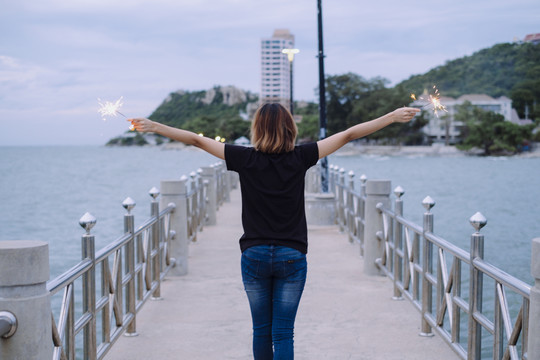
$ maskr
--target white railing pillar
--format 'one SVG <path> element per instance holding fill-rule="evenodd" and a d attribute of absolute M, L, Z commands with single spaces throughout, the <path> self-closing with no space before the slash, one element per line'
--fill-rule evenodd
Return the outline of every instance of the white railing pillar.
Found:
<path fill-rule="evenodd" d="M 47 243 L 40 241 L 22 241 L 0 241 L 0 323 L 5 325 L 0 327 L 6 330 L 0 336 L 0 359 L 20 360 L 35 359 L 51 359 L 53 354 L 50 292 L 47 291 L 46 282 L 49 278 L 49 251 Z"/>
<path fill-rule="evenodd" d="M 536 238 L 532 240 L 531 267 L 531 273 L 534 279 L 534 285 L 531 289 L 530 298 L 529 326 L 528 337 L 528 359 L 540 359 L 540 238 Z"/>
<path fill-rule="evenodd" d="M 162 180 L 160 184 L 161 191 L 160 208 L 166 208 L 170 203 L 174 203 L 176 207 L 174 211 L 171 215 L 170 231 L 175 231 L 175 236 L 171 243 L 171 247 L 170 251 L 171 257 L 175 264 L 170 271 L 172 275 L 186 275 L 188 271 L 189 239 L 188 237 L 187 220 L 188 216 L 187 211 L 187 177 L 183 176 L 178 180 Z"/>
<path fill-rule="evenodd" d="M 376 259 L 382 258 L 384 244 L 377 236 L 377 232 L 381 230 L 383 226 L 382 216 L 376 207 L 380 202 L 385 207 L 389 207 L 390 203 L 391 184 L 391 180 L 368 180 L 366 184 L 365 222 L 364 233 L 364 273 L 368 275 L 378 275 L 383 274 L 376 264 Z"/>
<path fill-rule="evenodd" d="M 207 167 L 202 167 L 202 177 L 208 184 L 206 195 L 206 204 L 207 216 L 205 224 L 208 225 L 216 225 L 217 221 L 217 210 L 218 204 L 217 181 L 216 170 L 215 166 L 211 166 Z"/>

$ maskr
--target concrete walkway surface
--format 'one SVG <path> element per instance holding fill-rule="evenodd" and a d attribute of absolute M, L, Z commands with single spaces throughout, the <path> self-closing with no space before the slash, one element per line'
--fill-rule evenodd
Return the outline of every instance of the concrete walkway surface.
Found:
<path fill-rule="evenodd" d="M 349 243 L 346 235 L 339 233 L 337 226 L 309 228 L 308 278 L 297 316 L 295 332 L 295 360 L 333 359 L 338 360 L 391 360 L 458 359 L 457 355 L 438 337 L 422 337 L 418 335 L 420 331 L 420 315 L 409 302 L 392 300 L 392 283 L 388 278 L 380 276 L 370 277 L 363 274 L 363 261 L 359 254 L 358 246 Z M 240 192 L 237 188 L 231 194 L 231 202 L 224 204 L 218 211 L 218 225 L 206 226 L 196 242 L 190 245 L 189 274 L 181 277 L 169 277 L 162 283 L 161 294 L 164 300 L 147 302 L 137 316 L 137 337 L 121 337 L 104 359 L 111 360 L 193 360 L 252 359 L 251 347 L 252 335 L 249 305 L 241 282 L 239 239 L 242 233 L 240 218 L 241 211 Z"/>

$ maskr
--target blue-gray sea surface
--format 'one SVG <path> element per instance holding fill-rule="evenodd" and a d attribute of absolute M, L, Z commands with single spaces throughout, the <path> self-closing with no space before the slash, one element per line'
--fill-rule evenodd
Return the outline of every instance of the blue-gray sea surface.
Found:
<path fill-rule="evenodd" d="M 149 215 L 151 197 L 147 194 L 150 187 L 160 187 L 160 180 L 175 179 L 219 160 L 197 149 L 165 150 L 154 147 L 134 147 L 58 146 L 54 147 L 0 147 L 0 240 L 36 239 L 50 242 L 51 279 L 74 265 L 80 258 L 80 240 L 83 230 L 78 224 L 78 220 L 86 211 L 97 217 L 97 223 L 92 232 L 96 237 L 96 249 L 100 249 L 122 235 L 124 210 L 121 204 L 128 195 L 138 203 L 134 210 L 136 226 L 142 223 Z M 393 188 L 400 184 L 405 190 L 404 200 L 405 216 L 421 225 L 424 209 L 420 203 L 427 194 L 434 199 L 435 233 L 464 249 L 469 250 L 470 235 L 474 232 L 468 219 L 479 210 L 489 221 L 482 231 L 485 235 L 485 259 L 531 285 L 530 258 L 531 239 L 540 236 L 540 158 L 504 157 L 486 157 L 374 156 L 364 155 L 340 156 L 332 155 L 328 161 L 356 174 L 356 187 L 362 173 L 370 179 L 390 179 Z"/>

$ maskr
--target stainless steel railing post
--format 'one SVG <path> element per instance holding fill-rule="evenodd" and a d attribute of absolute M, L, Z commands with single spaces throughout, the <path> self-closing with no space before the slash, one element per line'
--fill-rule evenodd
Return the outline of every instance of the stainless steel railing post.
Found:
<path fill-rule="evenodd" d="M 482 310 L 483 286 L 483 273 L 475 267 L 474 262 L 476 258 L 483 259 L 484 255 L 484 235 L 478 231 L 485 226 L 488 221 L 479 211 L 470 218 L 471 225 L 475 228 L 476 232 L 471 235 L 470 258 L 469 300 L 468 337 L 468 359 L 472 360 L 481 358 L 482 336 L 482 326 L 475 318 L 476 313 L 481 314 Z"/>
<path fill-rule="evenodd" d="M 366 187 L 367 177 L 364 173 L 360 177 L 360 197 L 358 200 L 358 206 L 357 210 L 359 219 L 357 223 L 358 229 L 358 234 L 360 241 L 360 256 L 364 256 L 364 249 L 365 243 L 364 238 L 365 216 L 365 209 Z"/>
<path fill-rule="evenodd" d="M 348 183 L 346 192 L 347 196 L 346 201 L 346 226 L 348 233 L 348 238 L 350 243 L 354 242 L 355 225 L 354 214 L 354 198 L 353 194 L 354 190 L 354 177 L 355 175 L 353 171 L 348 171 Z"/>
<path fill-rule="evenodd" d="M 95 264 L 95 236 L 89 233 L 96 223 L 96 218 L 89 213 L 85 213 L 78 222 L 87 232 L 81 237 L 81 254 L 82 260 L 89 260 L 92 264 L 89 270 L 82 275 L 82 316 L 87 318 L 87 322 L 84 327 L 83 344 L 84 360 L 95 360 L 97 356 L 96 321 L 96 287 Z"/>
<path fill-rule="evenodd" d="M 136 312 L 135 281 L 135 240 L 133 236 L 135 231 L 134 222 L 134 215 L 130 212 L 136 205 L 135 201 L 129 197 L 122 202 L 123 207 L 127 210 L 127 214 L 124 215 L 124 232 L 132 234 L 132 237 L 126 245 L 124 253 L 125 272 L 129 278 L 125 288 L 126 296 L 126 310 L 128 314 L 132 315 L 132 319 L 128 325 L 124 336 L 137 336 L 136 327 Z"/>
<path fill-rule="evenodd" d="M 540 238 L 536 238 L 532 240 L 531 265 L 531 273 L 534 279 L 534 285 L 531 289 L 530 298 L 529 329 L 527 338 L 528 342 L 528 359 L 540 359 Z"/>
<path fill-rule="evenodd" d="M 151 254 L 152 282 L 156 284 L 156 287 L 152 294 L 151 299 L 154 300 L 161 300 L 160 285 L 160 274 L 162 266 L 161 267 L 162 258 L 159 243 L 159 237 L 160 225 L 159 219 L 152 225 L 151 238 Z M 149 192 L 149 194 L 152 198 L 151 207 L 151 216 L 157 218 L 159 215 L 159 202 L 156 200 L 160 193 L 157 188 L 153 187 Z"/>
<path fill-rule="evenodd" d="M 206 200 L 205 189 L 204 181 L 202 175 L 203 170 L 199 168 L 197 171 L 197 195 L 198 201 L 197 199 L 198 207 L 198 231 L 202 231 L 203 229 L 206 217 L 206 203 L 205 198 Z"/>
<path fill-rule="evenodd" d="M 398 283 L 403 281 L 403 263 L 402 258 L 399 254 L 401 251 L 402 256 L 406 256 L 404 255 L 402 242 L 403 234 L 403 225 L 394 220 L 394 232 L 393 271 L 393 275 L 394 291 L 393 300 L 403 300 L 402 294 L 398 287 Z M 404 192 L 403 188 L 401 186 L 397 186 L 394 191 L 396 198 L 394 206 L 394 211 L 396 216 L 403 216 L 403 201 L 401 197 L 403 196 Z"/>
<path fill-rule="evenodd" d="M 338 224 L 341 233 L 345 230 L 345 201 L 344 197 L 345 187 L 345 169 L 341 168 L 339 171 L 339 183 L 337 197 L 338 203 L 339 205 L 337 209 L 338 211 Z"/>
<path fill-rule="evenodd" d="M 433 273 L 433 244 L 423 235 L 423 246 L 422 253 L 423 251 L 422 272 L 422 312 L 421 329 L 420 336 L 433 336 L 431 327 L 426 319 L 426 317 L 432 313 L 433 309 L 433 296 L 432 292 L 433 287 L 428 277 Z M 434 207 L 435 203 L 431 197 L 427 196 L 423 201 L 422 204 L 427 211 L 423 214 L 423 233 L 432 233 L 434 228 L 433 223 L 433 214 L 430 210 Z"/>

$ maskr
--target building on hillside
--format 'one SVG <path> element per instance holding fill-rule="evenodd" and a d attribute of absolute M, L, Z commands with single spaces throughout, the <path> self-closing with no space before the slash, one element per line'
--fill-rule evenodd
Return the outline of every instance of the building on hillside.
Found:
<path fill-rule="evenodd" d="M 483 94 L 467 94 L 455 99 L 451 97 L 440 96 L 440 103 L 445 107 L 447 111 L 438 111 L 438 116 L 431 111 L 426 112 L 429 122 L 422 130 L 427 137 L 429 142 L 437 143 L 454 144 L 460 141 L 461 131 L 464 125 L 463 123 L 454 119 L 455 115 L 458 111 L 458 107 L 468 101 L 473 105 L 487 111 L 491 111 L 501 115 L 508 121 L 521 125 L 525 125 L 532 122 L 529 120 L 521 120 L 518 115 L 515 109 L 512 108 L 512 100 L 505 96 L 496 98 Z M 421 108 L 427 104 L 424 100 L 419 99 L 413 102 L 410 106 Z M 425 93 L 423 97 L 428 97 Z"/>
<path fill-rule="evenodd" d="M 529 42 L 535 44 L 535 45 L 540 44 L 540 33 L 536 33 L 534 34 L 530 34 L 526 35 L 523 41 L 524 42 Z"/>
<path fill-rule="evenodd" d="M 294 35 L 291 34 L 288 29 L 276 29 L 271 38 L 267 38 L 261 39 L 261 80 L 260 103 L 277 102 L 288 108 L 289 108 L 290 90 L 290 66 L 287 54 L 282 53 L 282 49 L 290 49 L 294 48 Z"/>

